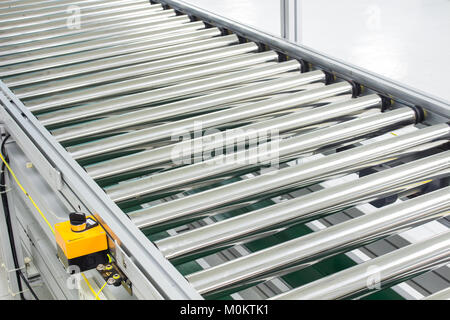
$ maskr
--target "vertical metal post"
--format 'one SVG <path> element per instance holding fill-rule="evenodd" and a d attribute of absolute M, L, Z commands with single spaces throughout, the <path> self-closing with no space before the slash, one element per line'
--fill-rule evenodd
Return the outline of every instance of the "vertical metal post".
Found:
<path fill-rule="evenodd" d="M 301 11 L 301 0 L 280 0 L 281 22 L 281 37 L 291 42 L 296 43 L 301 42 L 301 31 L 300 27 Z"/>

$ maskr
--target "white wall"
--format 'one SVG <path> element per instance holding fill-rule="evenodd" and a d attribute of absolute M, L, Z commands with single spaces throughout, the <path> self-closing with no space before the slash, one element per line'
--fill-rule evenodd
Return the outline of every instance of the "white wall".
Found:
<path fill-rule="evenodd" d="M 450 101 L 450 92 L 447 78 L 450 73 L 450 1 L 446 0 L 300 0 L 302 13 L 301 22 L 301 43 L 331 56 L 341 59 L 441 98 Z M 275 35 L 280 35 L 280 11 L 279 0 L 185 0 L 185 1 L 216 13 Z"/>

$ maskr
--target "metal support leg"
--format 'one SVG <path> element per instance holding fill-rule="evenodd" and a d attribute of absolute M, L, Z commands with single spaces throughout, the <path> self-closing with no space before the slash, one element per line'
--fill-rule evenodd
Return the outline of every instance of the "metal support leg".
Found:
<path fill-rule="evenodd" d="M 301 11 L 301 0 L 280 0 L 281 22 L 281 36 L 291 42 L 297 43 L 301 42 L 301 31 L 300 27 Z"/>

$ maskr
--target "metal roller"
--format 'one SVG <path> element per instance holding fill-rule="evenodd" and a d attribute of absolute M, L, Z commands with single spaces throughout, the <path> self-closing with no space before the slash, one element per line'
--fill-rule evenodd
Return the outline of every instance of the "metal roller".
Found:
<path fill-rule="evenodd" d="M 187 276 L 189 280 L 202 294 L 221 289 L 249 280 L 255 279 L 272 271 L 305 261 L 317 259 L 318 257 L 338 251 L 343 251 L 350 247 L 363 244 L 375 236 L 378 237 L 419 220 L 450 209 L 450 187 L 442 189 L 401 203 L 388 206 L 371 213 L 307 235 L 268 248 L 208 269 Z M 163 245 L 164 239 L 156 243 Z"/>
<path fill-rule="evenodd" d="M 178 186 L 209 177 L 221 175 L 235 170 L 260 166 L 264 162 L 281 159 L 294 156 L 346 141 L 382 130 L 387 130 L 407 124 L 415 123 L 415 112 L 408 107 L 347 122 L 287 139 L 281 140 L 272 146 L 270 142 L 251 149 L 225 155 L 221 155 L 205 161 L 136 180 L 122 183 L 109 187 L 106 191 L 113 201 L 119 202 L 148 194 L 153 192 Z"/>
<path fill-rule="evenodd" d="M 112 17 L 112 21 L 93 22 L 88 24 L 83 24 L 83 27 L 78 29 L 77 28 L 69 29 L 66 27 L 46 30 L 36 33 L 34 27 L 26 27 L 8 30 L 0 33 L 1 42 L 1 46 L 7 46 L 27 43 L 33 41 L 40 41 L 60 37 L 63 43 L 70 38 L 62 38 L 72 35 L 110 28 L 125 26 L 144 24 L 150 21 L 162 20 L 163 18 L 174 17 L 176 14 L 174 10 L 170 10 L 158 11 L 154 10 L 148 11 L 144 11 L 140 9 L 136 9 L 131 11 L 115 13 Z M 25 52 L 29 50 L 21 50 Z"/>
<path fill-rule="evenodd" d="M 132 43 L 137 38 L 144 40 L 155 40 L 159 39 L 159 47 L 168 46 L 160 41 L 170 35 L 179 35 L 184 32 L 193 31 L 204 29 L 204 22 L 187 22 L 183 16 L 180 17 L 176 16 L 174 21 L 170 21 L 166 24 L 158 21 L 149 22 L 146 27 L 142 27 L 142 32 L 131 35 L 125 28 L 117 33 L 117 37 L 115 40 L 108 30 L 101 32 L 95 32 L 94 34 L 82 35 L 74 35 L 80 37 L 92 38 L 88 41 L 73 39 L 67 44 L 53 48 L 43 44 L 30 44 L 32 51 L 21 52 L 14 54 L 8 54 L 8 52 L 15 52 L 15 46 L 9 46 L 9 51 L 3 50 L 0 54 L 9 55 L 1 60 L 0 66 L 6 66 L 18 64 L 51 57 L 54 59 L 58 56 L 66 55 L 99 48 L 111 47 L 117 44 L 123 44 Z M 8 75 L 7 71 L 14 67 L 18 68 L 31 67 L 28 65 L 19 65 L 21 66 L 1 67 L 2 74 Z M 42 62 L 48 64 L 54 61 L 40 61 L 30 64 L 35 66 Z M 19 51 L 27 50 L 21 43 Z M 58 37 L 56 43 L 60 41 Z M 69 59 L 77 58 L 74 56 Z M 150 27 L 154 24 L 154 28 Z M 110 36 L 112 38 L 104 38 Z"/>
<path fill-rule="evenodd" d="M 190 60 L 188 54 L 197 54 L 208 50 L 239 43 L 236 35 L 217 37 L 221 33 L 216 27 L 182 35 L 168 36 L 165 40 L 163 47 L 158 40 L 104 49 L 91 50 L 87 53 L 83 53 L 51 59 L 44 59 L 42 64 L 36 62 L 19 69 L 10 68 L 9 73 L 20 75 L 10 76 L 5 79 L 5 83 L 13 87 L 51 80 L 54 80 L 75 75 L 84 75 L 93 72 L 124 67 L 148 62 L 154 72 L 177 67 L 177 63 L 181 63 L 180 59 Z M 39 71 L 32 72 L 34 69 Z"/>
<path fill-rule="evenodd" d="M 154 75 L 146 75 L 141 77 L 119 81 L 109 84 L 100 85 L 67 92 L 54 92 L 55 88 L 47 88 L 34 90 L 27 88 L 21 90 L 17 90 L 16 94 L 21 98 L 30 98 L 47 94 L 54 93 L 46 97 L 37 99 L 40 105 L 50 102 L 56 105 L 76 104 L 100 98 L 105 98 L 154 89 L 192 80 L 205 78 L 242 70 L 248 70 L 262 64 L 271 62 L 275 63 L 278 59 L 277 53 L 270 51 L 265 52 L 244 54 L 237 56 L 231 56 L 218 61 L 203 64 L 200 66 L 190 66 L 167 72 Z"/>
<path fill-rule="evenodd" d="M 447 231 L 428 240 L 422 241 L 418 243 L 409 245 L 405 247 L 363 263 L 305 285 L 274 297 L 272 299 L 294 300 L 337 299 L 343 298 L 367 288 L 367 284 L 368 278 L 373 277 L 375 272 L 382 283 L 391 281 L 402 276 L 402 275 L 416 272 L 438 263 L 447 261 L 450 256 L 450 232 Z M 367 270 L 374 270 L 372 273 Z"/>
<path fill-rule="evenodd" d="M 161 8 L 153 8 L 145 3 L 134 3 L 130 0 L 130 3 L 115 3 L 113 2 L 108 6 L 101 9 L 91 8 L 86 8 L 81 12 L 83 20 L 92 20 L 97 19 L 105 15 L 109 15 L 110 13 L 119 12 L 136 8 L 140 8 L 142 10 L 151 10 L 157 9 L 161 10 Z M 21 27 L 30 26 L 35 26 L 49 22 L 61 21 L 66 23 L 68 16 L 66 12 L 48 15 L 31 18 L 25 18 L 20 20 L 0 22 L 0 30 L 4 30 Z"/>
<path fill-rule="evenodd" d="M 89 45 L 89 41 L 94 41 L 98 39 L 103 39 L 106 35 L 113 37 L 129 33 L 131 29 L 138 32 L 141 30 L 151 30 L 154 35 L 165 30 L 172 30 L 175 26 L 179 26 L 185 24 L 189 24 L 190 20 L 188 16 L 174 16 L 168 17 L 163 14 L 148 18 L 140 24 L 133 25 L 128 23 L 118 24 L 112 27 L 106 28 L 97 28 L 92 31 L 86 31 L 81 33 L 61 36 L 54 38 L 32 41 L 28 43 L 22 43 L 15 45 L 0 46 L 0 55 L 12 55 L 11 60 L 7 60 L 3 63 L 7 63 L 12 64 L 11 61 L 15 61 L 24 62 L 17 59 L 34 55 L 38 57 L 42 48 L 48 52 L 50 48 L 54 48 L 54 56 L 58 55 L 58 49 L 62 49 L 57 47 L 83 42 Z"/>
<path fill-rule="evenodd" d="M 123 97 L 105 99 L 98 102 L 80 106 L 72 110 L 68 110 L 67 113 L 73 111 L 77 113 L 84 110 L 95 111 L 95 115 L 102 114 L 112 110 L 127 109 L 128 105 L 135 107 L 137 106 L 136 99 L 141 102 L 145 96 L 145 104 L 157 102 L 165 99 L 176 98 L 182 96 L 229 86 L 244 82 L 260 79 L 272 75 L 292 71 L 297 71 L 300 67 L 297 61 L 290 61 L 282 63 L 270 62 L 257 64 L 252 68 L 230 72 L 222 75 L 213 75 L 199 79 L 193 79 L 180 84 L 174 85 L 167 88 L 161 88 L 138 94 L 132 96 L 128 95 Z M 37 112 L 46 111 L 64 106 L 75 105 L 86 100 L 81 93 L 67 97 L 63 96 L 60 100 L 56 97 L 29 100 L 25 105 L 33 112 Z M 263 60 L 276 60 L 276 54 L 273 52 L 264 52 L 258 55 L 254 55 L 256 58 L 263 57 Z M 128 100 L 127 104 L 123 103 L 122 100 Z M 252 58 L 246 58 L 245 62 Z M 128 81 L 140 81 L 140 79 Z M 238 61 L 244 58 L 238 58 Z M 115 87 L 114 84 L 109 86 Z"/>
<path fill-rule="evenodd" d="M 87 9 L 94 9 L 98 12 L 104 8 L 109 8 L 112 6 L 126 4 L 137 4 L 137 3 L 148 6 L 147 2 L 143 0 L 139 0 L 135 1 L 97 1 L 93 2 L 88 1 L 80 2 L 73 1 L 62 5 L 55 2 L 55 6 L 51 6 L 39 8 L 39 7 L 34 10 L 20 10 L 20 12 L 7 12 L 7 10 L 2 10 L 0 13 L 0 17 L 2 22 L 19 20 L 32 18 L 36 17 L 52 15 L 57 14 L 67 14 L 67 6 L 75 6 L 79 7 L 83 11 Z"/>
<path fill-rule="evenodd" d="M 333 212 L 397 192 L 413 188 L 419 183 L 426 183 L 430 179 L 437 177 L 450 168 L 450 151 L 444 152 L 363 177 L 356 180 L 329 187 L 297 198 L 247 213 L 190 231 L 177 235 L 177 248 L 181 248 L 182 242 L 192 251 L 225 244 L 251 235 L 262 231 L 271 229 L 303 219 L 315 217 Z M 149 215 L 132 215 L 132 221 L 139 227 L 145 227 Z M 171 249 L 168 244 L 164 249 L 167 255 Z M 166 240 L 169 244 L 169 239 L 159 242 L 161 248 Z"/>
<path fill-rule="evenodd" d="M 0 9 L 6 14 L 17 12 L 40 9 L 43 8 L 51 8 L 59 5 L 62 6 L 66 6 L 73 3 L 75 4 L 89 2 L 98 1 L 96 0 L 73 0 L 75 1 L 67 0 L 60 0 L 56 2 L 53 0 L 43 0 L 39 1 L 35 0 L 23 0 L 19 1 L 15 0 L 4 1 L 0 2 Z"/>
<path fill-rule="evenodd" d="M 62 141 L 68 138 L 69 130 L 75 137 L 80 137 L 92 135 L 102 132 L 107 132 L 116 128 L 124 128 L 142 123 L 155 122 L 175 116 L 183 115 L 220 106 L 245 100 L 269 95 L 284 90 L 291 90 L 305 83 L 305 76 L 294 73 L 289 73 L 284 77 L 253 83 L 240 85 L 235 88 L 228 88 L 217 92 L 204 95 L 179 101 L 167 103 L 159 106 L 152 106 L 151 108 L 128 112 L 122 115 L 107 118 L 103 120 L 96 121 L 94 126 L 88 123 L 80 124 L 71 128 L 64 128 L 60 130 L 54 130 L 53 134 Z M 51 125 L 64 123 L 64 119 L 54 119 L 51 114 L 47 115 L 38 116 L 44 125 Z M 315 74 L 319 76 L 318 81 L 325 79 L 325 75 L 319 71 Z M 314 73 L 307 73 L 308 77 L 314 75 Z"/>
<path fill-rule="evenodd" d="M 227 137 L 231 137 L 235 141 L 247 141 L 249 131 L 257 136 L 261 133 L 267 133 L 270 129 L 277 130 L 281 133 L 331 119 L 351 115 L 370 108 L 377 108 L 381 102 L 381 98 L 375 95 L 371 95 L 340 103 L 318 108 L 312 111 L 303 111 L 297 112 L 265 121 L 240 127 L 237 130 L 231 129 L 227 131 Z M 175 161 L 173 149 L 186 150 L 198 145 L 202 146 L 203 150 L 212 149 L 223 146 L 226 141 L 222 132 L 218 133 L 196 138 L 188 141 L 184 141 L 166 146 L 118 158 L 92 165 L 86 167 L 86 170 L 93 179 L 99 179 L 112 176 L 162 163 Z"/>
<path fill-rule="evenodd" d="M 158 63 L 151 62 L 96 73 L 92 75 L 85 75 L 77 79 L 56 80 L 16 89 L 14 91 L 18 96 L 27 97 L 40 95 L 63 91 L 76 88 L 92 86 L 96 84 L 110 83 L 115 80 L 128 79 L 139 76 L 145 76 L 155 74 L 153 67 Z M 186 67 L 196 68 L 201 60 L 207 67 L 212 62 L 219 61 L 224 62 L 234 57 L 258 51 L 258 46 L 254 43 L 244 43 L 246 44 L 230 46 L 186 56 L 179 57 L 178 60 L 184 64 L 176 65 L 177 60 L 172 62 L 177 68 L 175 71 L 173 66 L 168 67 L 168 71 L 161 70 L 155 72 L 161 76 L 165 73 L 171 74 L 183 70 L 190 70 Z"/>
<path fill-rule="evenodd" d="M 32 11 L 45 9 L 47 10 L 55 8 L 61 7 L 65 9 L 69 5 L 77 5 L 91 3 L 118 2 L 122 2 L 123 0 L 102 1 L 98 0 L 60 0 L 56 1 L 54 0 L 38 1 L 34 0 L 24 1 L 25 0 L 19 1 L 13 0 L 15 1 L 4 1 L 0 2 L 0 7 L 1 11 L 0 15 L 7 15 L 15 13 L 24 13 L 28 11 Z"/>
<path fill-rule="evenodd" d="M 123 97 L 108 99 L 93 103 L 69 109 L 52 112 L 45 116 L 40 117 L 40 120 L 51 118 L 53 123 L 61 121 L 65 122 L 97 116 L 106 114 L 110 112 L 145 106 L 150 104 L 167 100 L 195 94 L 201 95 L 206 90 L 211 90 L 224 88 L 246 82 L 257 80 L 291 71 L 299 71 L 301 65 L 296 61 L 288 61 L 286 62 L 257 67 L 247 70 L 234 72 L 224 75 L 213 76 L 206 79 L 196 80 L 172 86 L 168 88 L 162 88 L 146 92 L 129 95 Z M 33 111 L 43 111 L 56 106 L 41 104 L 29 108 Z"/>
<path fill-rule="evenodd" d="M 279 170 L 275 173 L 265 174 L 246 180 L 241 181 L 216 188 L 135 212 L 131 216 L 139 220 L 139 226 L 149 226 L 201 213 L 213 208 L 254 197 L 259 197 L 271 191 L 281 192 L 285 188 L 294 186 L 298 188 L 325 180 L 337 174 L 355 171 L 367 166 L 373 166 L 374 162 L 390 161 L 401 154 L 414 151 L 416 147 L 440 139 L 442 144 L 447 142 L 450 135 L 450 126 L 443 124 L 422 129 L 411 133 L 347 150 L 321 158 L 311 162 Z M 169 259 L 197 250 L 191 243 L 180 241 L 176 236 L 162 241 L 160 249 Z M 429 148 L 437 146 L 435 144 L 431 144 Z"/>
<path fill-rule="evenodd" d="M 83 145 L 71 147 L 67 150 L 77 159 L 82 159 L 128 147 L 134 146 L 170 137 L 176 134 L 181 134 L 193 131 L 193 125 L 195 121 L 201 123 L 203 128 L 208 128 L 218 125 L 262 115 L 272 112 L 287 109 L 316 101 L 326 97 L 351 92 L 352 88 L 348 83 L 340 83 L 338 84 L 330 85 L 323 88 L 310 90 L 285 97 L 277 98 L 277 97 L 264 101 L 255 103 L 250 106 L 245 106 L 219 111 L 149 128 L 126 134 L 109 139 L 103 139 L 101 143 L 98 141 Z M 318 79 L 317 74 L 311 78 L 307 73 L 303 75 L 305 82 L 314 81 Z M 173 94 L 176 92 L 174 86 L 167 89 L 160 89 L 161 91 L 166 90 Z M 255 76 L 254 70 L 249 74 Z M 239 79 L 232 76 L 228 79 Z"/>

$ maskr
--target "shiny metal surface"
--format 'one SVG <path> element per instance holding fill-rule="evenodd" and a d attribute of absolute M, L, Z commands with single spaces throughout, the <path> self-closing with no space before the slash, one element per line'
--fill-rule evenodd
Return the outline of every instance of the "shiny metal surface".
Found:
<path fill-rule="evenodd" d="M 51 117 L 53 123 L 61 121 L 69 121 L 91 117 L 100 115 L 115 111 L 145 106 L 150 104 L 167 100 L 195 94 L 202 95 L 205 91 L 224 88 L 246 82 L 256 80 L 291 71 L 298 71 L 301 65 L 296 61 L 290 61 L 282 63 L 270 63 L 265 66 L 255 67 L 250 70 L 238 71 L 223 75 L 213 76 L 203 79 L 191 81 L 185 83 L 174 85 L 168 88 L 161 88 L 146 92 L 134 94 L 123 97 L 108 99 L 69 109 L 54 112 L 40 118 L 41 121 Z M 48 110 L 49 106 L 44 104 L 37 107 L 29 108 L 34 112 L 37 108 L 41 111 Z"/>
<path fill-rule="evenodd" d="M 203 212 L 213 208 L 223 206 L 238 201 L 243 201 L 248 198 L 261 196 L 275 190 L 279 192 L 289 186 L 298 188 L 329 179 L 335 174 L 353 172 L 375 164 L 393 160 L 398 156 L 426 143 L 440 140 L 444 143 L 448 142 L 450 135 L 450 126 L 443 124 L 422 129 L 411 133 L 347 150 L 321 158 L 311 162 L 279 170 L 275 173 L 265 174 L 249 179 L 226 185 L 162 204 L 131 214 L 132 220 L 135 215 L 140 217 L 135 221 L 144 221 L 144 215 L 147 215 L 146 226 L 165 222 Z M 161 241 L 159 247 L 168 259 L 198 250 L 190 241 L 184 241 L 181 234 L 180 238 L 172 237 Z"/>
<path fill-rule="evenodd" d="M 245 105 L 227 110 L 218 111 L 161 125 L 109 138 L 83 145 L 74 146 L 67 149 L 75 159 L 82 159 L 128 147 L 134 146 L 182 134 L 193 131 L 195 122 L 201 124 L 204 129 L 214 126 L 270 113 L 279 110 L 286 109 L 304 104 L 313 102 L 322 98 L 348 92 L 352 90 L 348 83 L 341 83 L 323 88 L 315 89 L 281 98 L 276 97 L 268 100 L 255 103 L 250 106 Z M 172 94 L 174 86 L 166 89 L 160 89 L 168 91 Z M 251 70 L 250 76 L 257 76 L 255 70 Z M 305 82 L 311 81 L 307 74 L 304 78 Z M 314 79 L 318 79 L 320 76 L 315 75 Z M 228 78 L 238 80 L 234 76 Z M 207 80 L 206 84 L 212 85 Z"/>
<path fill-rule="evenodd" d="M 13 55 L 10 57 L 4 57 L 2 64 L 4 65 L 25 62 L 31 60 L 35 60 L 42 56 L 44 52 L 48 52 L 52 49 L 54 53 L 52 56 L 61 55 L 60 50 L 65 50 L 61 52 L 67 52 L 67 48 L 62 46 L 69 46 L 77 43 L 80 48 L 92 46 L 88 41 L 102 40 L 105 36 L 117 37 L 134 32 L 135 34 L 153 30 L 152 34 L 162 33 L 162 30 L 172 30 L 174 26 L 179 26 L 185 24 L 189 25 L 190 19 L 186 16 L 174 16 L 168 17 L 165 15 L 158 15 L 145 19 L 142 23 L 129 24 L 131 23 L 123 24 L 118 23 L 108 28 L 97 28 L 92 31 L 87 31 L 76 34 L 66 34 L 54 38 L 31 41 L 14 45 L 9 45 L 0 47 L 0 55 Z M 76 52 L 74 49 L 70 52 Z"/>
<path fill-rule="evenodd" d="M 4 31 L 0 31 L 1 45 L 0 52 L 8 48 L 3 46 L 15 45 L 25 43 L 32 41 L 41 41 L 43 40 L 72 35 L 121 26 L 145 24 L 151 21 L 161 20 L 164 18 L 176 16 L 175 10 L 169 10 L 159 11 L 153 10 L 149 11 L 140 9 L 117 13 L 110 15 L 111 21 L 104 21 L 88 23 L 84 23 L 83 27 L 70 29 L 67 26 L 36 32 L 34 26 L 11 29 Z M 27 49 L 21 50 L 20 46 L 16 46 L 17 50 L 15 53 L 22 51 L 28 51 Z M 66 38 L 61 40 L 62 42 L 71 43 Z"/>
<path fill-rule="evenodd" d="M 89 41 L 78 39 L 71 40 L 69 44 L 55 47 L 50 47 L 40 44 L 38 49 L 32 43 L 33 50 L 9 55 L 0 61 L 0 75 L 5 76 L 23 72 L 27 72 L 42 69 L 42 65 L 49 67 L 61 65 L 61 61 L 67 63 L 67 59 L 77 59 L 77 56 L 61 57 L 56 56 L 70 55 L 79 52 L 101 48 L 110 47 L 116 44 L 123 44 L 132 43 L 136 39 L 140 39 L 137 41 L 152 40 L 159 40 L 159 47 L 168 46 L 160 41 L 171 35 L 173 36 L 182 34 L 184 32 L 199 30 L 204 28 L 203 22 L 187 22 L 178 21 L 170 22 L 166 25 L 162 24 L 158 21 L 153 22 L 149 22 L 146 26 L 142 26 L 142 32 L 131 34 L 126 29 L 122 29 L 117 33 L 115 38 L 110 34 L 109 30 L 105 30 L 101 36 L 101 32 L 95 32 Z M 53 58 L 48 60 L 40 61 L 38 59 Z M 185 17 L 174 17 L 174 18 L 183 20 Z M 92 36 L 88 35 L 85 37 L 89 38 Z M 24 47 L 21 44 L 17 46 Z M 21 64 L 16 67 L 15 64 Z M 156 26 L 151 28 L 150 25 Z M 149 28 L 154 30 L 148 31 Z M 127 27 L 132 29 L 135 27 Z M 80 35 L 75 36 L 82 37 Z M 39 61 L 33 62 L 35 60 Z"/>
<path fill-rule="evenodd" d="M 11 68 L 7 73 L 19 75 L 10 76 L 5 79 L 5 83 L 13 87 L 51 80 L 55 80 L 66 77 L 77 75 L 83 75 L 87 73 L 123 67 L 141 63 L 152 62 L 152 66 L 157 72 L 171 67 L 173 59 L 181 59 L 188 54 L 238 43 L 238 37 L 233 35 L 217 37 L 221 33 L 218 29 L 210 28 L 211 29 L 202 30 L 179 35 L 169 36 L 165 38 L 164 45 L 158 40 L 103 49 L 91 50 L 88 54 L 82 53 L 61 57 L 45 59 L 41 63 L 35 62 L 28 64 L 22 68 Z"/>
<path fill-rule="evenodd" d="M 133 290 L 137 297 L 150 289 L 152 297 L 197 297 L 235 286 L 249 286 L 299 266 L 384 236 L 449 209 L 450 152 L 448 148 L 450 129 L 449 123 L 426 127 L 442 120 L 434 113 L 425 112 L 423 124 L 421 107 L 436 106 L 427 97 L 383 80 L 322 56 L 302 47 L 296 48 L 219 18 L 215 21 L 201 12 L 181 9 L 177 0 L 161 0 L 170 5 L 151 4 L 146 0 L 53 0 L 18 0 L 0 2 L 0 96 L 5 126 L 33 165 L 68 207 L 95 212 L 116 241 L 111 252 L 133 283 Z M 361 203 L 370 212 L 372 200 L 398 196 L 396 204 L 328 229 L 258 251 L 238 252 L 243 258 L 229 262 L 198 264 L 206 270 L 183 277 L 176 265 L 214 252 L 287 230 L 292 223 L 302 222 Z M 442 260 L 436 253 L 424 252 L 413 264 L 389 267 L 387 281 L 425 267 Z M 68 26 L 69 4 L 83 8 L 80 29 Z M 325 188 L 297 198 L 288 192 L 330 179 Z M 340 292 L 339 299 L 358 291 L 356 274 Z M 268 143 L 253 147 L 260 134 L 266 136 L 268 132 L 278 134 Z M 443 189 L 414 198 L 419 191 L 427 192 L 446 185 Z M 269 161 L 277 164 L 266 174 L 263 170 Z M 336 178 L 354 178 L 359 171 L 361 177 L 346 183 Z M 384 112 L 391 98 L 396 100 L 391 111 Z M 236 145 L 229 149 L 225 143 L 231 138 Z M 298 158 L 315 154 L 314 160 Z M 414 199 L 397 204 L 410 195 Z M 225 138 L 218 130 L 228 130 Z M 287 294 L 297 295 L 297 289 Z"/>
<path fill-rule="evenodd" d="M 116 3 L 112 2 L 109 6 L 106 6 L 100 9 L 98 8 L 86 8 L 81 12 L 83 19 L 89 21 L 101 18 L 102 16 L 107 15 L 111 13 L 118 12 L 135 8 L 140 8 L 143 10 L 161 10 L 159 6 L 152 7 L 147 4 L 143 2 L 137 3 L 131 0 L 126 3 Z M 21 27 L 30 26 L 36 26 L 40 24 L 44 24 L 48 22 L 52 22 L 61 21 L 66 23 L 67 19 L 67 12 L 61 12 L 54 14 L 22 19 L 13 21 L 0 21 L 0 30 L 4 30 Z"/>
<path fill-rule="evenodd" d="M 206 65 L 210 62 L 216 61 L 252 52 L 257 52 L 258 48 L 256 44 L 252 43 L 238 45 L 221 47 L 220 49 L 209 50 L 205 52 L 200 52 L 173 59 L 167 64 L 167 71 L 156 68 L 160 62 L 151 62 L 119 68 L 111 70 L 97 72 L 93 74 L 84 75 L 78 78 L 71 78 L 64 80 L 56 80 L 16 89 L 14 91 L 19 97 L 27 97 L 40 95 L 72 89 L 83 87 L 92 86 L 96 84 L 108 83 L 118 80 L 153 74 L 162 74 L 169 71 L 175 72 L 172 69 L 179 68 L 184 69 L 189 66 L 194 65 L 198 66 L 201 62 Z"/>
<path fill-rule="evenodd" d="M 37 98 L 25 104 L 32 110 L 50 109 L 56 107 L 85 103 L 89 101 L 101 98 L 105 98 L 143 91 L 148 91 L 157 88 L 165 87 L 182 82 L 186 82 L 241 70 L 247 70 L 258 65 L 268 62 L 277 62 L 278 56 L 275 52 L 267 51 L 267 52 L 243 54 L 238 56 L 231 56 L 215 62 L 205 63 L 200 66 L 195 66 L 181 67 L 176 70 L 169 71 L 164 73 L 162 72 L 155 75 L 146 75 L 141 77 L 118 81 L 112 83 L 65 92 L 55 92 L 50 88 L 43 89 L 35 91 L 23 90 L 17 93 L 19 98 L 30 98 L 43 95 L 49 93 L 53 93 L 47 97 Z"/>
<path fill-rule="evenodd" d="M 203 95 L 195 97 L 189 97 L 181 101 L 171 102 L 136 111 L 130 111 L 121 115 L 112 116 L 96 121 L 95 125 L 87 123 L 78 125 L 73 128 L 80 136 L 95 134 L 102 131 L 108 131 L 115 128 L 124 128 L 133 125 L 150 122 L 157 122 L 164 119 L 169 119 L 170 117 L 194 113 L 200 110 L 208 110 L 215 107 L 218 108 L 222 105 L 227 106 L 231 104 L 277 93 L 282 90 L 293 90 L 305 81 L 303 76 L 295 73 L 284 74 L 276 75 L 275 79 L 251 83 L 247 83 L 241 84 L 233 88 L 226 88 L 217 92 L 208 92 Z M 50 125 L 62 123 L 69 121 L 62 118 L 54 118 L 55 112 L 51 114 L 39 116 L 37 117 L 46 125 Z M 64 130 L 58 131 L 54 130 L 57 136 L 66 134 Z M 323 72 L 321 77 L 324 78 Z"/>
<path fill-rule="evenodd" d="M 450 150 L 438 154 L 417 160 L 389 169 L 360 178 L 354 181 L 347 182 L 320 190 L 291 200 L 253 211 L 178 235 L 177 243 L 186 242 L 192 248 L 205 248 L 243 238 L 259 232 L 302 219 L 314 217 L 327 213 L 335 212 L 341 209 L 384 196 L 397 191 L 414 187 L 427 182 L 434 177 L 439 175 L 450 167 Z M 136 215 L 131 219 L 138 226 L 145 227 L 145 219 L 149 217 Z"/>
<path fill-rule="evenodd" d="M 208 160 L 136 180 L 131 181 L 108 187 L 106 191 L 113 201 L 123 201 L 161 190 L 190 183 L 208 177 L 217 176 L 240 169 L 261 166 L 263 161 L 268 163 L 272 160 L 279 160 L 288 157 L 294 157 L 300 154 L 317 150 L 321 148 L 376 132 L 380 130 L 386 130 L 415 122 L 415 113 L 410 108 L 404 108 L 347 122 L 287 139 L 281 140 L 275 144 L 269 143 L 253 148 L 215 157 Z M 133 218 L 139 220 L 147 215 L 140 213 Z"/>
<path fill-rule="evenodd" d="M 370 96 L 357 99 L 353 101 L 347 101 L 326 107 L 319 108 L 311 112 L 297 112 L 269 120 L 243 126 L 235 130 L 231 129 L 226 131 L 226 135 L 237 141 L 247 141 L 249 132 L 257 136 L 261 133 L 267 133 L 268 130 L 279 130 L 280 133 L 328 119 L 348 115 L 369 108 L 376 107 L 380 101 L 377 96 Z M 118 158 L 85 167 L 87 171 L 94 179 L 98 179 L 117 175 L 129 171 L 147 167 L 158 164 L 168 162 L 172 162 L 178 160 L 173 153 L 173 149 L 184 150 L 188 150 L 195 146 L 200 146 L 205 150 L 210 150 L 222 146 L 225 142 L 223 132 L 218 132 L 203 137 L 199 137 L 191 140 L 185 141 L 123 157 Z M 131 116 L 132 119 L 142 117 L 139 114 L 135 117 Z M 268 88 L 276 89 L 272 85 Z M 297 118 L 301 116 L 301 120 Z"/>
<path fill-rule="evenodd" d="M 450 186 L 434 192 L 417 197 L 411 200 L 388 206 L 371 213 L 339 224 L 268 248 L 226 263 L 187 276 L 188 280 L 202 293 L 218 290 L 237 283 L 263 275 L 270 272 L 305 260 L 317 258 L 321 254 L 338 250 L 340 251 L 368 240 L 372 236 L 381 234 L 421 219 L 450 209 Z M 160 249 L 164 243 L 164 239 L 156 243 Z"/>
<path fill-rule="evenodd" d="M 45 8 L 51 8 L 59 6 L 66 6 L 69 4 L 77 4 L 98 1 L 96 0 L 57 0 L 59 1 L 51 0 L 19 0 L 21 1 L 15 0 L 7 0 L 0 2 L 0 8 L 4 14 L 8 14 L 18 12 L 23 12 L 37 10 Z M 116 1 L 121 1 L 119 0 L 113 0 Z"/>
<path fill-rule="evenodd" d="M 52 131 L 52 133 L 58 141 L 64 141 L 94 134 L 127 127 L 148 122 L 161 120 L 163 116 L 167 119 L 167 115 L 175 115 L 175 111 L 187 113 L 210 108 L 215 105 L 223 106 L 228 102 L 237 101 L 246 97 L 258 96 L 262 94 L 267 95 L 275 92 L 279 90 L 287 90 L 293 84 L 298 86 L 307 83 L 323 79 L 323 75 L 320 71 L 313 74 L 299 75 L 295 75 L 295 81 L 287 82 L 284 78 L 241 87 L 214 94 L 167 104 L 108 118 L 93 122 L 56 130 Z M 276 85 L 281 83 L 282 87 Z M 217 97 L 221 98 L 218 101 Z"/>
<path fill-rule="evenodd" d="M 67 7 L 71 5 L 73 6 L 77 6 L 80 10 L 93 9 L 100 11 L 104 8 L 109 8 L 113 6 L 124 4 L 146 4 L 148 7 L 148 3 L 144 0 L 128 1 L 121 0 L 123 1 L 114 0 L 116 1 L 73 1 L 69 2 L 63 1 L 54 2 L 54 6 L 35 6 L 32 11 L 33 6 L 22 8 L 18 7 L 18 11 L 12 12 L 4 8 L 0 13 L 1 22 L 18 20 L 31 18 L 35 17 L 52 15 L 64 13 L 67 14 Z"/>
<path fill-rule="evenodd" d="M 445 232 L 430 239 L 416 243 L 386 254 L 316 281 L 272 298 L 274 299 L 297 300 L 324 299 L 338 299 L 359 291 L 367 287 L 368 278 L 373 277 L 373 272 L 375 272 L 382 282 L 384 282 L 408 272 L 423 268 L 439 261 L 446 261 L 450 255 L 450 231 Z M 371 269 L 376 271 L 370 272 Z"/>

